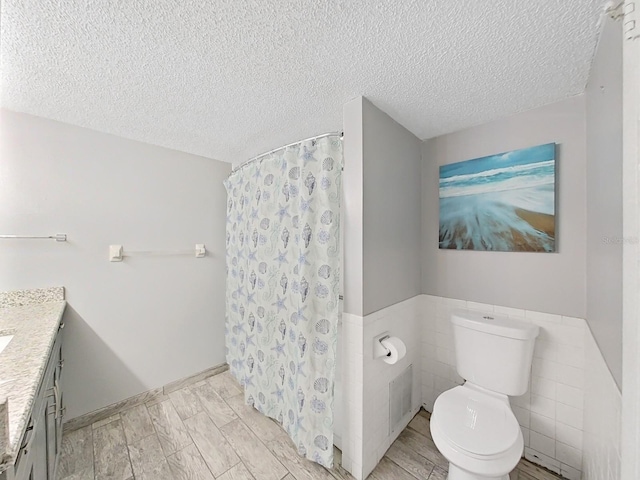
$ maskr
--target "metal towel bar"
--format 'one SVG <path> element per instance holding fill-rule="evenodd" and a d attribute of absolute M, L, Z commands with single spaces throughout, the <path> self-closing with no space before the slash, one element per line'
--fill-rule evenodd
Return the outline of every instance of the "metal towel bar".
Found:
<path fill-rule="evenodd" d="M 56 234 L 54 235 L 45 236 L 27 235 L 0 235 L 0 238 L 11 239 L 54 239 L 58 242 L 67 242 L 67 234 Z"/>

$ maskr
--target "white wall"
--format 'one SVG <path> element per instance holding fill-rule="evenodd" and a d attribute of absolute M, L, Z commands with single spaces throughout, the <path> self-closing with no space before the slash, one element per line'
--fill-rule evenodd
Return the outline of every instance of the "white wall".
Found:
<path fill-rule="evenodd" d="M 591 394 L 585 388 L 585 335 L 591 336 L 583 319 L 543 313 L 534 311 L 440 297 L 424 295 L 422 301 L 423 318 L 422 329 L 422 400 L 426 409 L 431 412 L 435 400 L 442 392 L 464 382 L 457 373 L 450 317 L 453 309 L 460 308 L 492 313 L 533 323 L 540 327 L 540 333 L 536 341 L 530 381 L 528 391 L 523 396 L 510 398 L 512 409 L 522 429 L 525 446 L 524 456 L 535 463 L 542 465 L 570 480 L 579 480 L 582 468 L 583 422 L 583 406 L 585 397 Z"/>
<path fill-rule="evenodd" d="M 598 47 L 592 66 L 586 93 L 587 197 L 587 244 L 586 267 L 587 280 L 586 301 L 586 318 L 597 342 L 619 386 L 622 384 L 622 251 L 623 243 L 622 220 L 622 23 L 605 16 Z"/>
<path fill-rule="evenodd" d="M 622 455 L 621 478 L 640 478 L 640 403 L 637 399 L 640 395 L 640 268 L 640 245 L 637 241 L 623 244 L 623 376 L 624 394 L 622 400 Z M 623 43 L 623 235 L 628 238 L 640 239 L 640 179 L 638 175 L 640 168 L 640 41 L 626 39 Z"/>
<path fill-rule="evenodd" d="M 584 414 L 584 433 L 583 468 L 585 480 L 616 480 L 630 477 L 621 477 L 621 420 L 622 400 L 621 393 L 609 370 L 600 350 L 593 336 L 588 332 L 585 339 L 585 387 Z"/>
<path fill-rule="evenodd" d="M 66 315 L 66 395 L 68 419 L 224 362 L 225 216 L 226 195 L 222 182 L 231 169 L 228 164 L 36 117 L 2 110 L 0 116 L 0 232 L 32 234 L 67 233 L 68 243 L 43 240 L 2 240 L 0 252 L 0 290 L 8 290 L 65 285 L 69 304 Z M 129 250 L 184 250 L 204 242 L 209 252 L 205 259 L 185 257 L 126 258 L 123 263 L 108 262 L 108 245 L 117 243 Z"/>
<path fill-rule="evenodd" d="M 364 442 L 363 438 L 364 418 L 363 406 L 364 402 L 364 361 L 363 357 L 364 345 L 363 336 L 364 332 L 363 317 L 345 312 L 342 316 L 342 325 L 340 331 L 339 369 L 341 374 L 341 393 L 342 403 L 339 407 L 341 424 L 337 427 L 341 435 L 339 447 L 342 451 L 342 467 L 348 471 L 358 480 L 362 480 Z"/>
<path fill-rule="evenodd" d="M 423 243 L 422 292 L 427 294 L 584 318 L 585 310 L 586 155 L 585 150 L 585 96 L 578 96 L 558 103 L 429 140 L 423 144 L 423 178 L 422 187 Z M 557 142 L 557 253 L 507 253 L 474 251 L 438 250 L 439 217 L 438 202 L 439 166 L 502 152 L 552 142 Z"/>

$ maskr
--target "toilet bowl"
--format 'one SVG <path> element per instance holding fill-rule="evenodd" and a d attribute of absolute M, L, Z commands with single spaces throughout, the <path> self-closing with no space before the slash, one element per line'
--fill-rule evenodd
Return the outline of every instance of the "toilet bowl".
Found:
<path fill-rule="evenodd" d="M 500 398 L 468 383 L 443 393 L 436 401 L 430 424 L 433 441 L 439 450 L 450 463 L 448 480 L 508 479 L 508 473 L 514 469 L 521 457 L 524 446 L 522 433 L 516 419 L 509 406 L 507 397 Z"/>
<path fill-rule="evenodd" d="M 524 447 L 522 432 L 509 403 L 509 395 L 523 395 L 527 390 L 534 343 L 539 331 L 538 327 L 526 322 L 469 311 L 455 311 L 452 317 L 457 372 L 467 381 L 462 385 L 444 392 L 436 399 L 431 417 L 430 426 L 433 441 L 441 453 L 449 462 L 448 480 L 481 480 L 485 479 L 508 480 L 509 474 L 517 465 L 522 455 Z"/>

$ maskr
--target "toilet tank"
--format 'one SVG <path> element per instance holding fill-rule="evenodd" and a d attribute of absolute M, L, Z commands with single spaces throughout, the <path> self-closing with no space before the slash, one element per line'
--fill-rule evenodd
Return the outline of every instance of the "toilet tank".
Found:
<path fill-rule="evenodd" d="M 539 332 L 539 327 L 527 322 L 496 315 L 465 310 L 455 310 L 451 317 L 453 329 L 456 363 L 458 374 L 467 381 L 489 390 L 511 396 L 521 395 L 527 392 L 535 340 Z"/>

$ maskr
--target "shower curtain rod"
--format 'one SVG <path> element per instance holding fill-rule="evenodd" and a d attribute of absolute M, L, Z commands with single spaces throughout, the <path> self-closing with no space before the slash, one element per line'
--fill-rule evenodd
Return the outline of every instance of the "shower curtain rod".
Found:
<path fill-rule="evenodd" d="M 329 132 L 301 140 L 285 145 L 253 157 L 233 169 L 231 173 L 234 173 L 242 168 L 247 165 L 268 155 L 295 145 L 308 141 L 336 135 L 342 137 L 344 132 Z"/>

